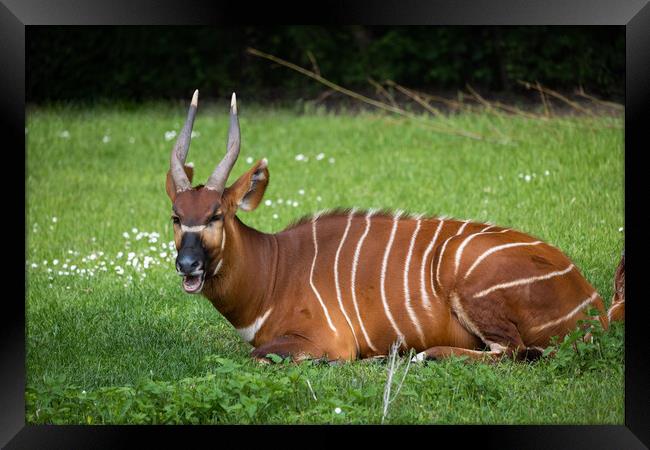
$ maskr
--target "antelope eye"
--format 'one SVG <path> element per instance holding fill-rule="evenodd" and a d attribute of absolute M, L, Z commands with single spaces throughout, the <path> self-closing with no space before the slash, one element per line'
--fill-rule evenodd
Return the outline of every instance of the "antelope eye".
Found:
<path fill-rule="evenodd" d="M 174 224 L 180 224 L 180 218 L 177 216 L 172 216 L 172 220 Z"/>
<path fill-rule="evenodd" d="M 218 221 L 222 219 L 222 215 L 220 214 L 215 214 L 210 218 L 210 222 L 214 222 Z"/>

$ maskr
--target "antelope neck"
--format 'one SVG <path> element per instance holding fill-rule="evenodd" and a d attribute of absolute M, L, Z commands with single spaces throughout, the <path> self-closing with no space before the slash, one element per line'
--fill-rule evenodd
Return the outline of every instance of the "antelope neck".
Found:
<path fill-rule="evenodd" d="M 207 279 L 203 293 L 229 322 L 237 328 L 248 326 L 268 307 L 274 289 L 277 264 L 278 248 L 276 239 L 274 235 L 260 232 L 245 225 L 236 216 L 224 222 L 224 229 L 226 236 L 226 242 L 221 255 L 222 265 L 218 276 Z"/>

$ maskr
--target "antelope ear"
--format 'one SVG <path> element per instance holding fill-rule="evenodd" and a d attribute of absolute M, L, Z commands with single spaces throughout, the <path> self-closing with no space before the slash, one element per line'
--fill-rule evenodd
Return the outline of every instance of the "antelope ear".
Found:
<path fill-rule="evenodd" d="M 236 208 L 239 208 L 245 211 L 252 211 L 258 206 L 264 194 L 269 181 L 268 161 L 263 159 L 258 162 L 229 187 L 225 189 L 223 196 L 223 201 Z"/>
<path fill-rule="evenodd" d="M 168 170 L 166 180 L 166 191 L 172 202 L 176 201 L 175 200 L 176 194 L 176 187 L 173 181 L 171 174 L 171 170 Z M 191 185 L 193 179 L 193 175 L 194 171 L 193 166 L 191 163 L 184 165 L 184 170 L 187 176 Z"/>

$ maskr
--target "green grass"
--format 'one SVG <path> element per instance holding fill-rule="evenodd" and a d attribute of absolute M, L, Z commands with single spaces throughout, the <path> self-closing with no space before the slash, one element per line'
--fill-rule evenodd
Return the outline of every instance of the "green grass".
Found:
<path fill-rule="evenodd" d="M 333 366 L 317 364 L 259 366 L 249 360 L 250 349 L 204 297 L 185 295 L 174 272 L 172 251 L 165 247 L 172 238 L 164 181 L 172 142 L 165 140 L 165 132 L 180 129 L 186 107 L 153 104 L 140 107 L 31 107 L 27 116 L 27 422 L 39 423 L 380 423 L 387 363 L 364 361 Z M 303 116 L 287 110 L 248 108 L 241 108 L 242 150 L 231 181 L 248 167 L 246 159 L 268 157 L 271 180 L 265 198 L 274 202 L 238 216 L 246 223 L 264 231 L 279 231 L 296 218 L 331 207 L 390 208 L 486 221 L 527 231 L 563 249 L 606 300 L 611 299 L 613 274 L 623 246 L 623 136 L 621 119 L 573 117 L 542 122 L 480 114 L 454 116 L 449 123 L 478 133 L 493 134 L 495 128 L 508 138 L 508 145 L 441 134 L 421 124 L 380 114 L 332 115 L 317 111 Z M 387 423 L 508 423 L 623 424 L 623 326 L 617 325 L 590 345 L 570 346 L 575 335 L 561 346 L 558 357 L 528 364 L 505 361 L 497 365 L 467 364 L 456 359 L 411 367 L 400 393 L 390 407 Z M 202 107 L 194 129 L 201 134 L 193 140 L 188 160 L 196 163 L 195 183 L 204 182 L 226 149 L 227 108 Z M 124 264 L 130 251 L 138 258 L 140 271 Z M 296 161 L 297 154 L 308 156 L 308 161 Z M 141 269 L 147 255 L 149 268 Z"/>

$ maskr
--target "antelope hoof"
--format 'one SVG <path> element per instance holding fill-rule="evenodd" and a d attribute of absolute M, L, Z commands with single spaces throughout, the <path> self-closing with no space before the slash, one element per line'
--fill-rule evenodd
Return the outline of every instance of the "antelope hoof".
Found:
<path fill-rule="evenodd" d="M 427 358 L 427 356 L 426 352 L 421 352 L 417 354 L 411 359 L 412 364 L 413 363 L 419 363 L 425 361 Z"/>

